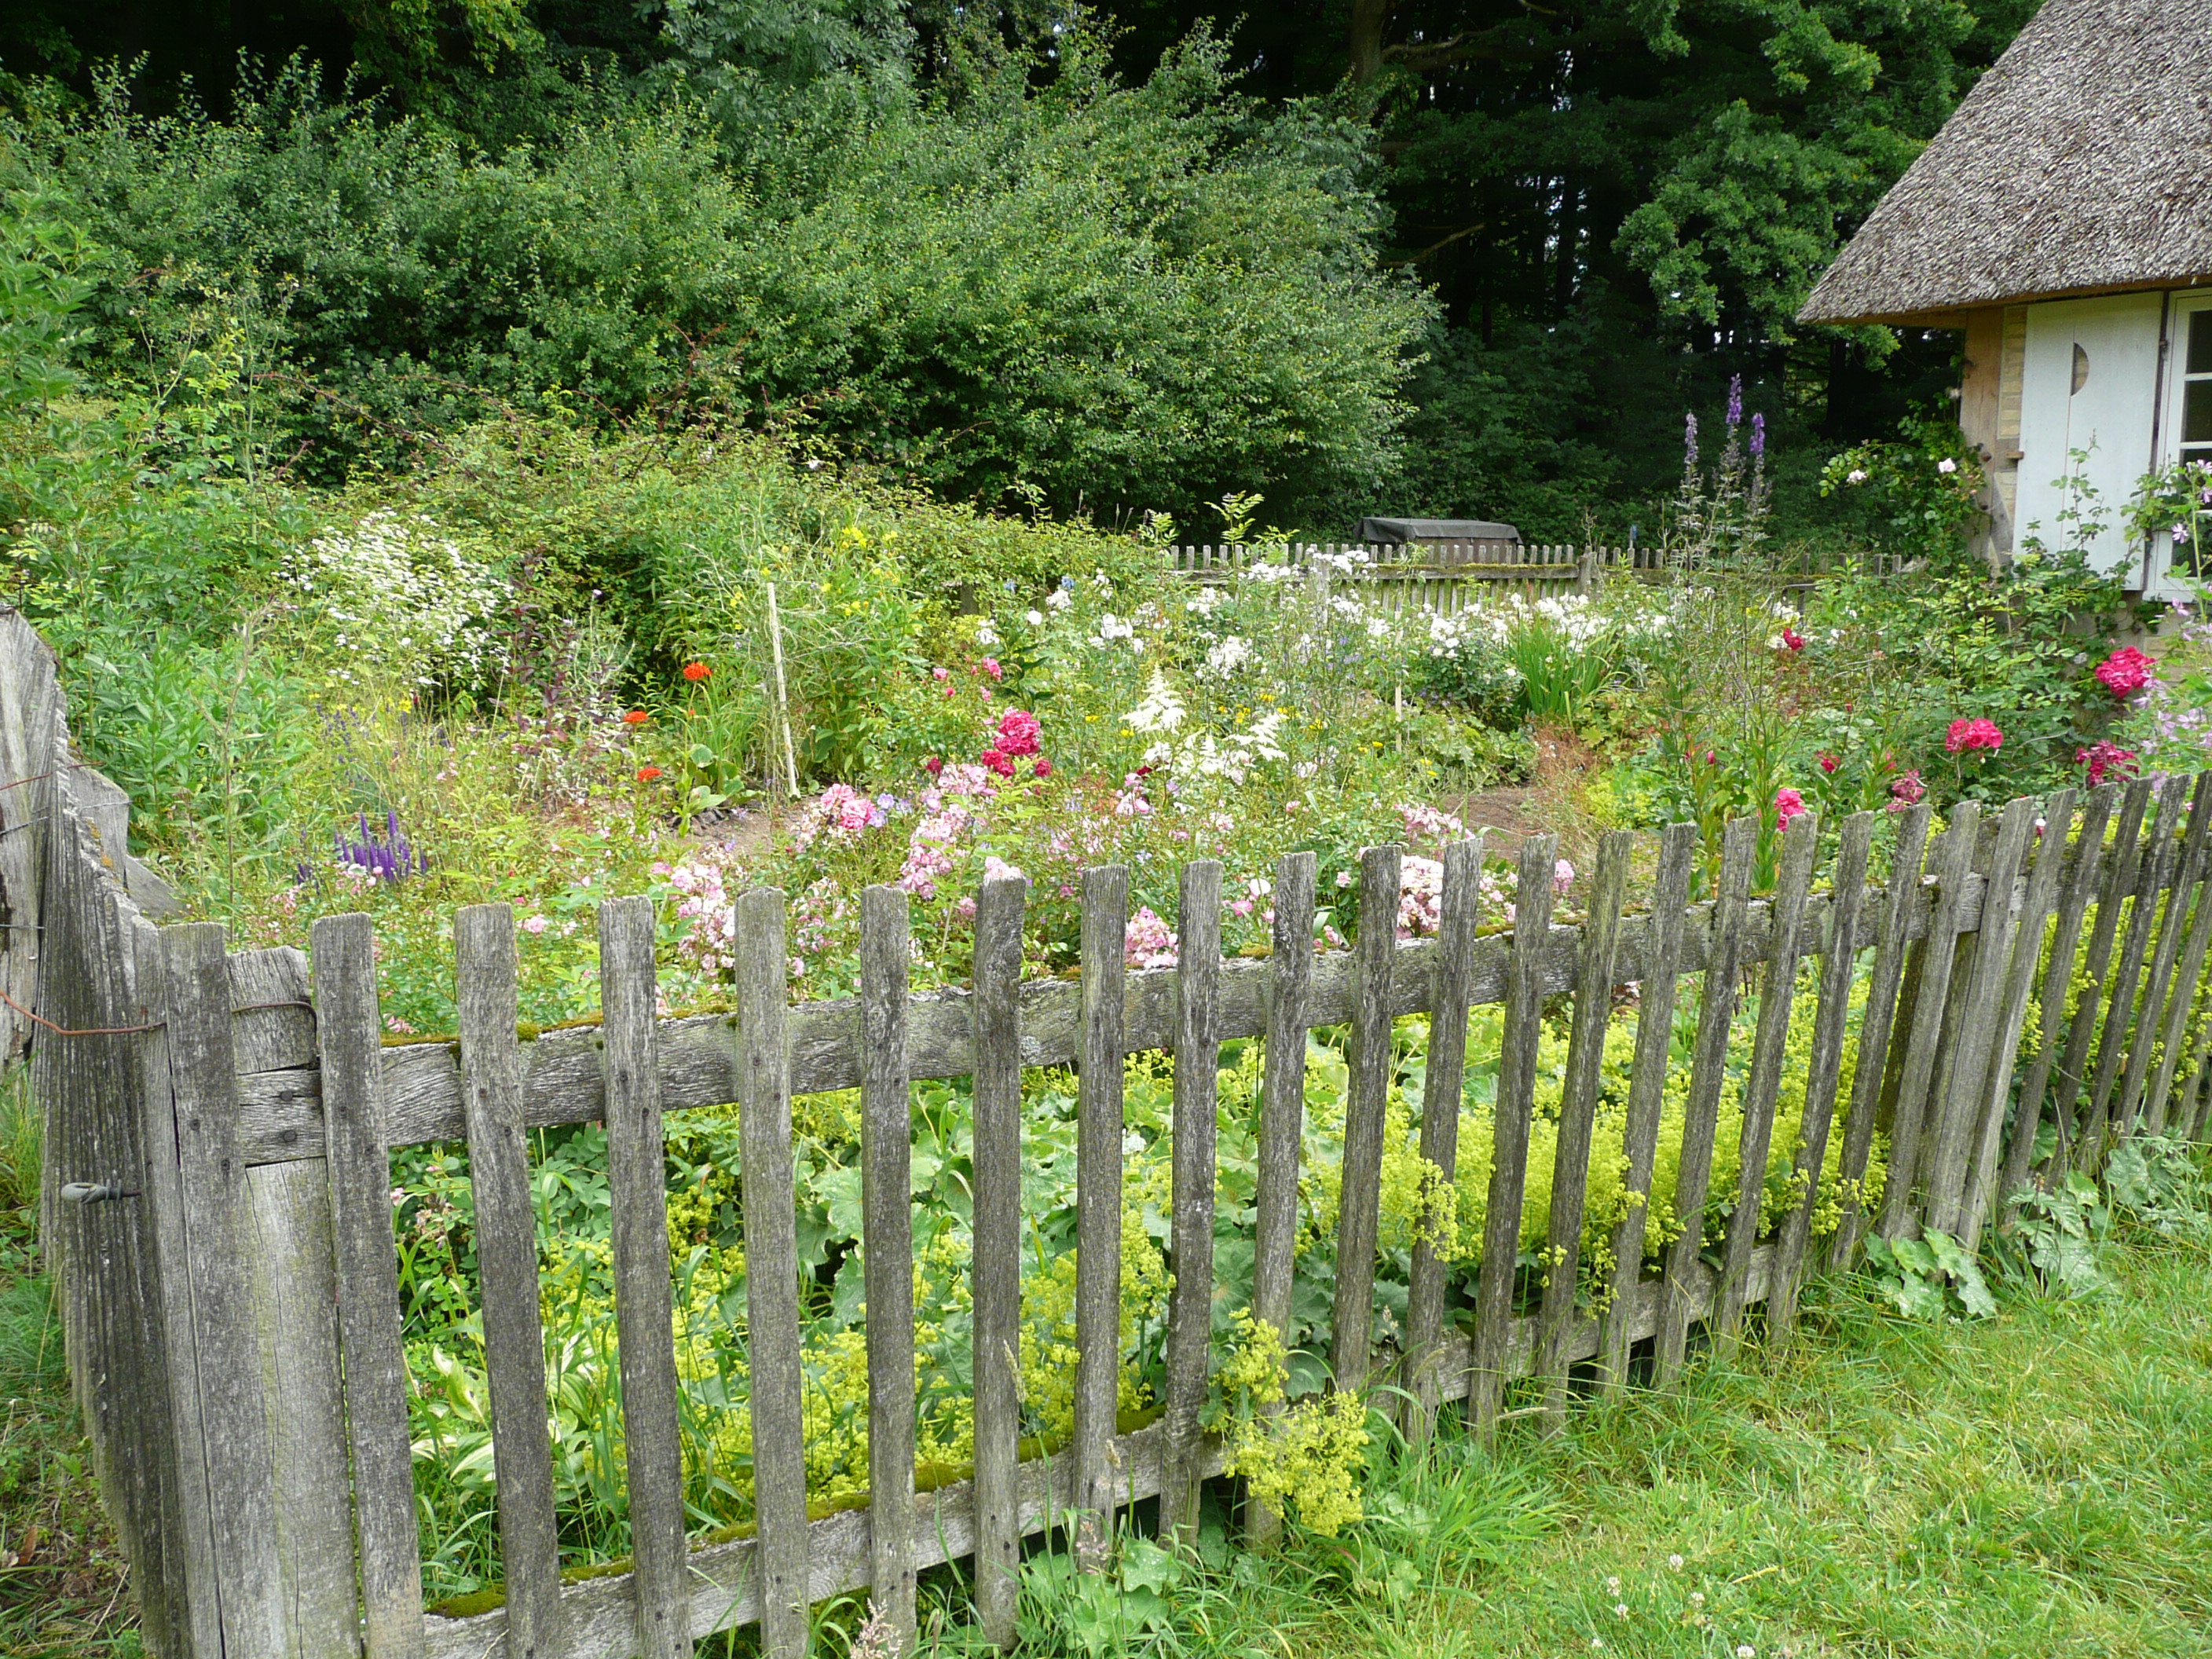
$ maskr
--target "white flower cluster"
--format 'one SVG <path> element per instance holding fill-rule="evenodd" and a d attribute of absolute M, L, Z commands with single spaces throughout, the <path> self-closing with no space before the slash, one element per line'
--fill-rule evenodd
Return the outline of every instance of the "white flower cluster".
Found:
<path fill-rule="evenodd" d="M 1145 699 L 1122 717 L 1133 732 L 1161 735 L 1164 740 L 1152 744 L 1145 756 L 1146 764 L 1185 775 L 1226 777 L 1240 786 L 1260 762 L 1280 762 L 1286 757 L 1279 739 L 1285 716 L 1279 711 L 1269 712 L 1251 726 L 1222 739 L 1209 732 L 1188 735 L 1174 743 L 1164 739 L 1184 726 L 1188 713 L 1164 674 L 1156 669 Z"/>
<path fill-rule="evenodd" d="M 1253 659 L 1255 654 L 1250 642 L 1240 635 L 1230 635 L 1210 647 L 1206 653 L 1204 672 L 1211 678 L 1226 680 Z"/>
<path fill-rule="evenodd" d="M 483 670 L 490 645 L 489 618 L 506 597 L 489 569 L 465 556 L 428 516 L 381 510 L 364 515 L 349 532 L 331 529 L 286 558 L 283 578 L 299 595 L 301 610 L 324 625 L 343 656 L 331 667 L 331 677 L 349 684 L 394 678 L 410 685 L 431 685 L 441 674 L 472 678 Z"/>

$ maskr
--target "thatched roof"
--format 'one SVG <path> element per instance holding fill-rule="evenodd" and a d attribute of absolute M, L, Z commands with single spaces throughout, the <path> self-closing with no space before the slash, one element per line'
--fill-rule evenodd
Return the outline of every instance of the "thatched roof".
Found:
<path fill-rule="evenodd" d="M 2203 0 L 2048 0 L 1881 203 L 1816 286 L 1798 319 L 1802 322 L 1932 321 L 1966 307 L 2067 295 L 2212 281 L 2212 6 Z"/>

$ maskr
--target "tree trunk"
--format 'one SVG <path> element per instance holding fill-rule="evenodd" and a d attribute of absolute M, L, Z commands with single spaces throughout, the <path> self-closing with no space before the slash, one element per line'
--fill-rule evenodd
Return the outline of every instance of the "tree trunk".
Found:
<path fill-rule="evenodd" d="M 1385 33 L 1395 0 L 1353 0 L 1347 45 L 1350 70 L 1354 84 L 1367 85 L 1376 79 L 1381 70 Z"/>

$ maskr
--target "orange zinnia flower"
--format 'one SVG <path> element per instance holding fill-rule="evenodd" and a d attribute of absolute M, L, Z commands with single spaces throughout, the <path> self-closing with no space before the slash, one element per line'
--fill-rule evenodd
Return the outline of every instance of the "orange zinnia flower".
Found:
<path fill-rule="evenodd" d="M 648 765 L 638 769 L 636 775 L 640 781 L 652 781 L 662 776 L 662 769 L 655 766 Z"/>
<path fill-rule="evenodd" d="M 705 663 L 695 661 L 685 665 L 682 671 L 683 677 L 688 681 L 696 683 L 708 679 L 711 674 L 711 669 Z"/>
<path fill-rule="evenodd" d="M 634 726 L 640 726 L 647 722 L 649 718 L 648 713 L 641 708 L 634 708 L 628 711 L 621 717 L 623 722 Z"/>

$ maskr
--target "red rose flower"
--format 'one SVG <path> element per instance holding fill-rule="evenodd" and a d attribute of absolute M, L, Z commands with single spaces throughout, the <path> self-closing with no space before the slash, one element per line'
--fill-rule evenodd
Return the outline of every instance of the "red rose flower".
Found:
<path fill-rule="evenodd" d="M 1823 774 L 1832 775 L 1840 766 L 1840 759 L 1833 754 L 1823 753 L 1819 758 L 1819 765 Z"/>
<path fill-rule="evenodd" d="M 980 757 L 981 763 L 989 770 L 1002 776 L 1012 777 L 1014 772 L 1012 758 L 998 747 L 987 749 Z"/>
<path fill-rule="evenodd" d="M 1009 757 L 1024 757 L 1040 752 L 1041 724 L 1032 712 L 1013 708 L 1003 714 L 998 723 L 998 748 Z"/>
<path fill-rule="evenodd" d="M 1054 769 L 1048 757 L 1038 756 L 1033 769 L 1035 776 L 1041 779 L 1050 776 Z"/>
<path fill-rule="evenodd" d="M 1806 646 L 1807 641 L 1792 628 L 1785 627 L 1782 631 L 1781 637 L 1785 647 L 1793 653 L 1802 651 Z"/>

